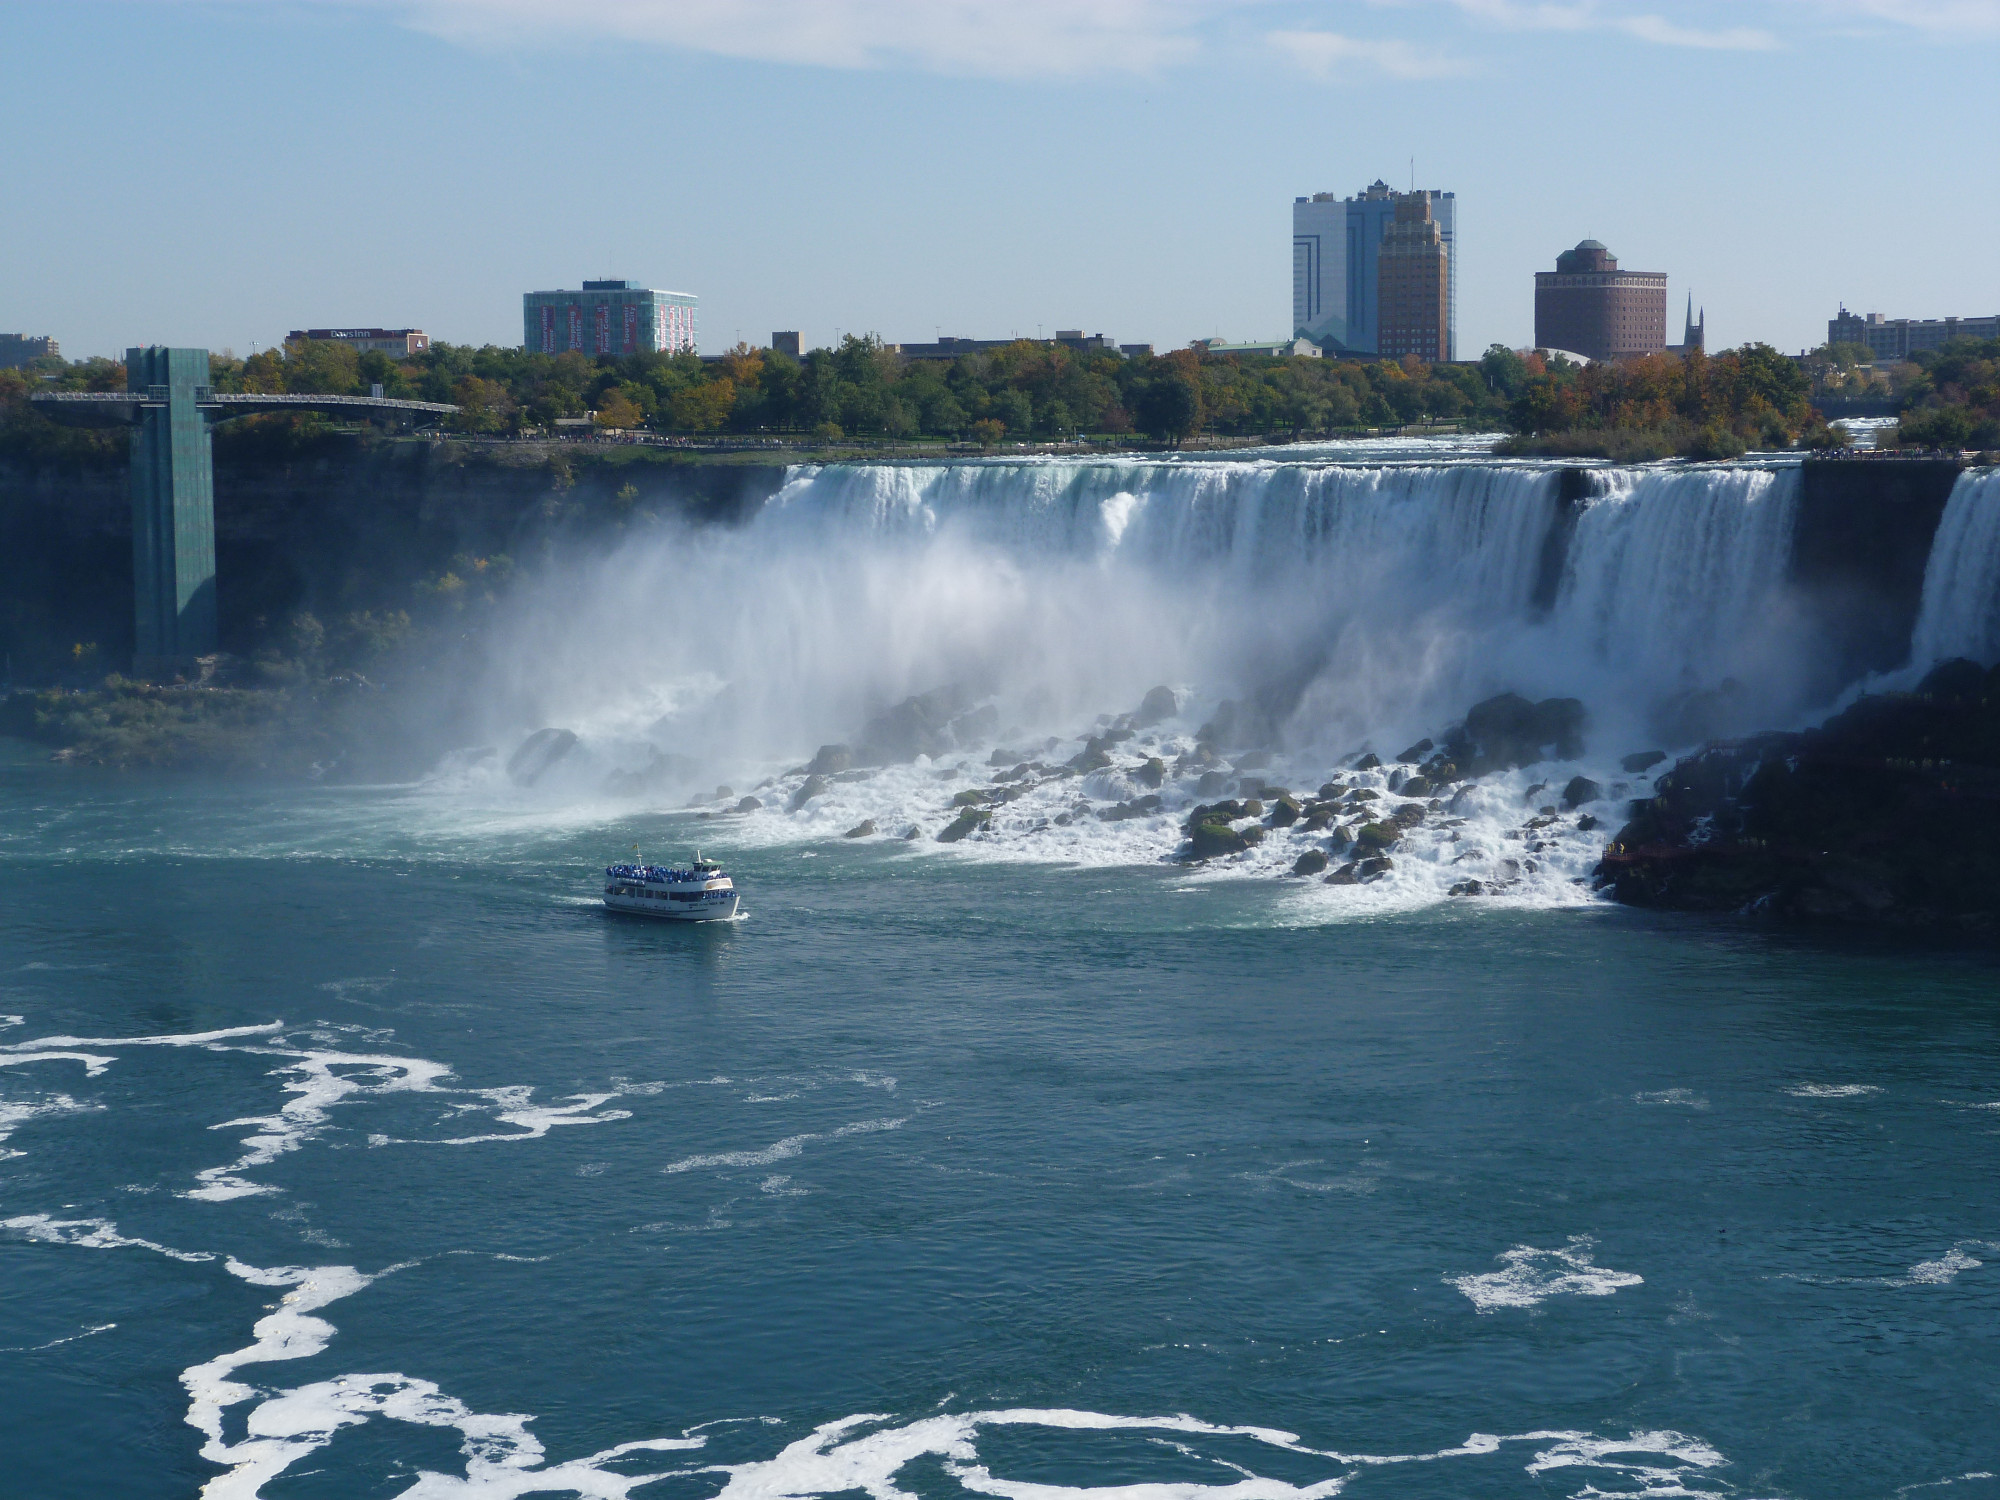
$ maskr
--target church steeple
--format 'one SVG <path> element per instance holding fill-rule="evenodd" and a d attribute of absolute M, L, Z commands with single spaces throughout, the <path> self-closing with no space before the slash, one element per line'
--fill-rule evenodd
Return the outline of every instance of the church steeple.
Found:
<path fill-rule="evenodd" d="M 1682 348 L 1685 352 L 1697 349 L 1705 350 L 1705 306 L 1697 323 L 1691 292 L 1689 295 Z"/>

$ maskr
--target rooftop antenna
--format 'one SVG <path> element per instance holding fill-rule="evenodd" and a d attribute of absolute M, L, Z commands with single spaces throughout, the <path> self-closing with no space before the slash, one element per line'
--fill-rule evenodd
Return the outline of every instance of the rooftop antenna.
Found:
<path fill-rule="evenodd" d="M 1414 181 L 1414 156 L 1412 155 L 1410 159 L 1410 190 L 1412 194 L 1415 192 Z"/>

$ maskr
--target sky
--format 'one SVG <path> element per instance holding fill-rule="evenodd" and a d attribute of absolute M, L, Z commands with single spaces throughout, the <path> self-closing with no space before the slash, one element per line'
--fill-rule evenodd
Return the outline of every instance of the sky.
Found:
<path fill-rule="evenodd" d="M 1298 194 L 1357 192 L 1377 178 L 1457 193 L 1461 355 L 1532 342 L 1532 274 L 1586 236 L 1606 242 L 1625 268 L 1668 273 L 1671 339 L 1687 295 L 1708 312 L 1710 349 L 1759 340 L 1793 351 L 1821 343 L 1837 307 L 1919 318 L 2000 313 L 2000 0 L 630 0 L 5 0 L 0 17 L 10 108 L 1 170 L 0 331 L 54 335 L 72 359 L 151 341 L 250 352 L 307 326 L 415 326 L 452 343 L 521 343 L 521 293 L 611 276 L 698 295 L 704 353 L 796 328 L 811 346 L 870 331 L 892 342 L 1085 331 L 1168 348 L 1199 338 L 1274 339 L 1290 332 L 1290 205 Z"/>

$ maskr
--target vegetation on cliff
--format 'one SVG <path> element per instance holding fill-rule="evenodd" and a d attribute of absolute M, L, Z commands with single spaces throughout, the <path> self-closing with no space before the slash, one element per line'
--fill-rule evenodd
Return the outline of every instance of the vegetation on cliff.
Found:
<path fill-rule="evenodd" d="M 1905 388 L 1895 442 L 1906 447 L 1949 449 L 2000 449 L 2000 340 L 1980 342 L 1963 340 L 1934 351 L 1922 351 L 1912 358 L 1918 372 Z"/>
<path fill-rule="evenodd" d="M 1538 371 L 1520 356 L 1495 348 L 1481 361 L 1490 381 L 1508 397 L 1507 424 L 1516 435 L 1502 449 L 1510 453 L 1605 457 L 1634 462 L 1677 455 L 1700 459 L 1732 459 L 1751 449 L 1843 446 L 1845 435 L 1827 425 L 1810 404 L 1811 379 L 1796 361 L 1761 343 L 1709 357 L 1697 351 L 1686 358 L 1665 354 L 1580 368 L 1561 359 Z"/>
<path fill-rule="evenodd" d="M 1663 774 L 1609 849 L 1598 874 L 1621 902 L 1683 910 L 1756 914 L 1847 924 L 1989 932 L 2000 928 L 2000 673 L 1961 659 L 1935 668 L 1913 692 L 1866 696 L 1815 730 L 1714 745 Z"/>

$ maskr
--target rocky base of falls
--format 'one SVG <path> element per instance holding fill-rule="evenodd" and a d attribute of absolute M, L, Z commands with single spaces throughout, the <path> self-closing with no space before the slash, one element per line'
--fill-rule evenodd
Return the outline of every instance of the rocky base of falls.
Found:
<path fill-rule="evenodd" d="M 1653 798 L 1634 803 L 1632 819 L 1612 841 L 1595 877 L 1620 903 L 1685 911 L 1742 913 L 1848 926 L 2000 933 L 2000 671 L 1958 659 L 1935 668 L 1913 692 L 1867 696 L 1814 730 L 1712 744 L 1656 779 Z"/>

